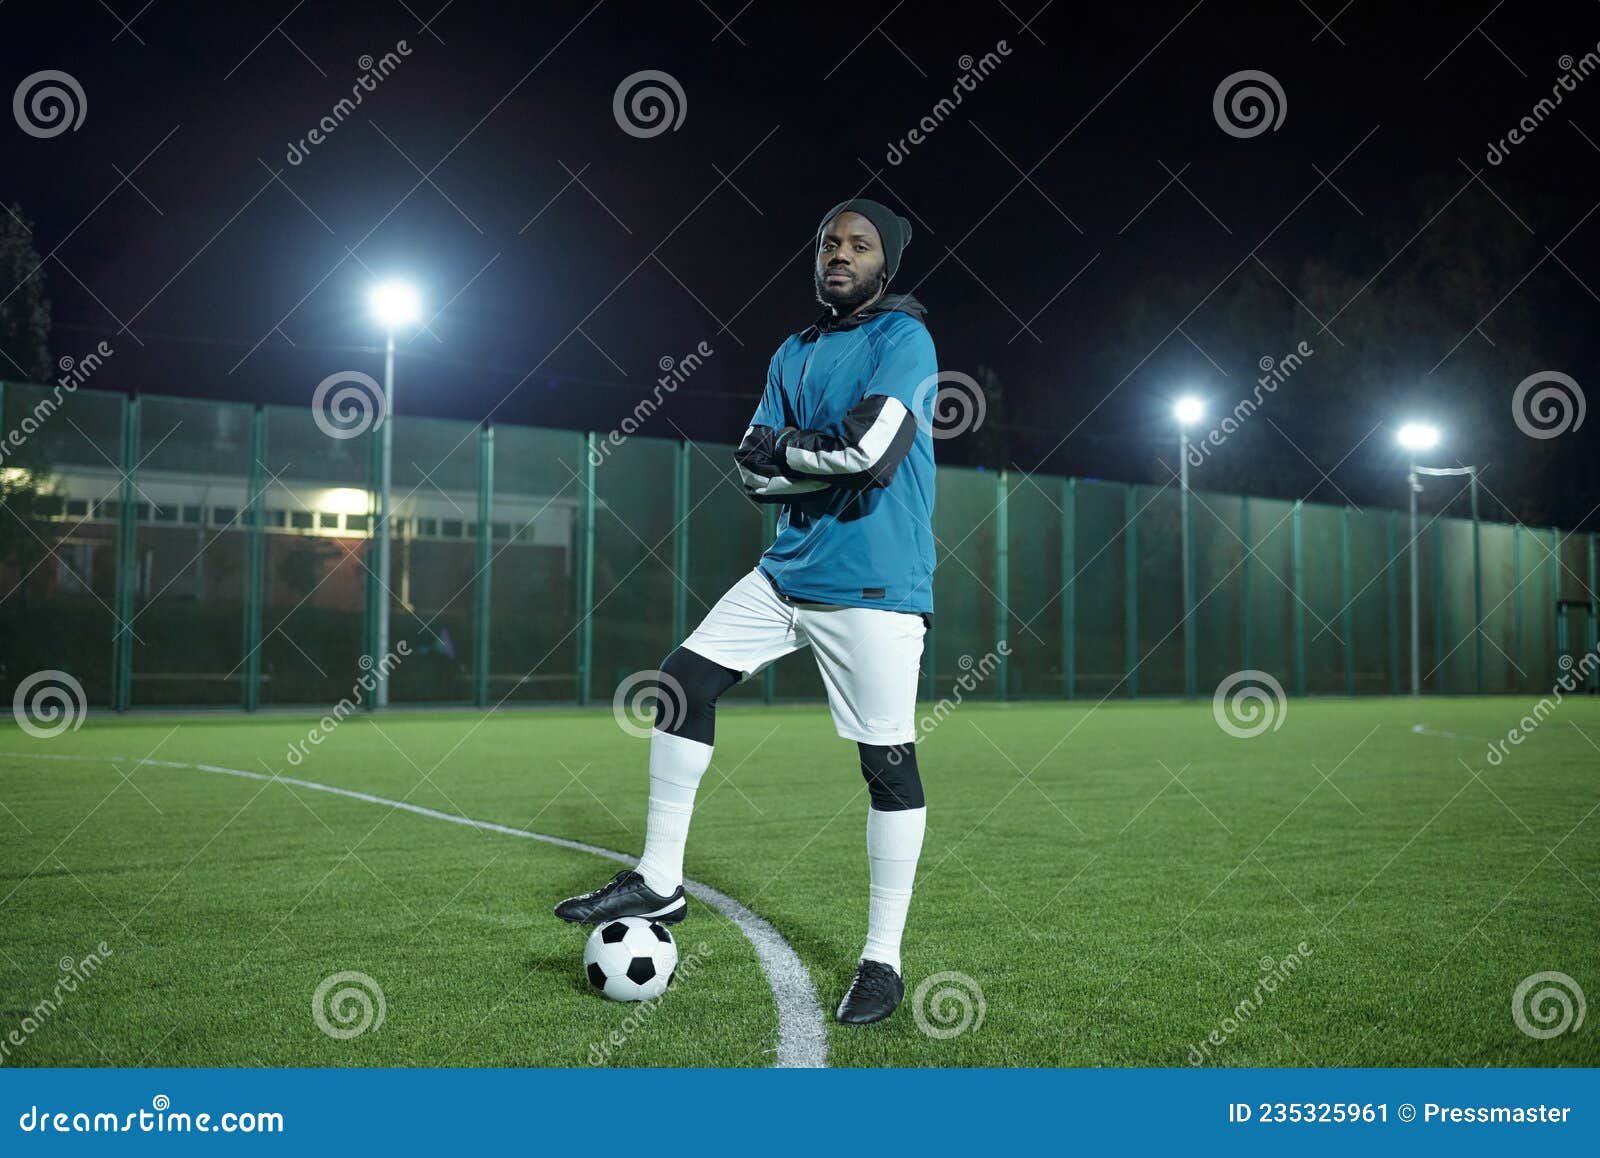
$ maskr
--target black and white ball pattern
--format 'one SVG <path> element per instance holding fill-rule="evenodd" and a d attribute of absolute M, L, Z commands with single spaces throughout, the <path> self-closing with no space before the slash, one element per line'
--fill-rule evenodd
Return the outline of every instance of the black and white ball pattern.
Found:
<path fill-rule="evenodd" d="M 585 971 L 591 984 L 615 1001 L 639 1001 L 651 999 L 663 994 L 678 963 L 678 949 L 670 933 L 664 926 L 644 918 L 624 917 L 597 927 L 588 938 L 584 954 Z"/>

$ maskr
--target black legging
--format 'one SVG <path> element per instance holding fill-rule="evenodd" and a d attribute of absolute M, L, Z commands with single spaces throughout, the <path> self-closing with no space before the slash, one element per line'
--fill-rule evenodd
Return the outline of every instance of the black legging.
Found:
<path fill-rule="evenodd" d="M 657 729 L 711 746 L 714 741 L 716 704 L 720 696 L 742 679 L 742 674 L 683 647 L 678 647 L 663 661 L 660 671 L 683 691 L 683 701 L 680 705 L 675 694 L 662 695 L 657 702 Z M 921 808 L 925 803 L 914 743 L 895 745 L 876 745 L 858 742 L 861 772 L 866 781 L 873 808 L 879 811 L 896 811 Z"/>

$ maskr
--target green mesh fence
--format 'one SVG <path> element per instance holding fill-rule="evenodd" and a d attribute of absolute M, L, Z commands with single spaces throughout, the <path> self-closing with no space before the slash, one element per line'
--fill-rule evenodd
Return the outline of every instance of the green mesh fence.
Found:
<path fill-rule="evenodd" d="M 375 437 L 370 432 L 349 439 L 333 439 L 316 424 L 308 408 L 263 407 L 258 413 L 261 453 L 249 459 L 257 510 L 246 509 L 247 495 L 239 495 L 237 510 L 211 502 L 206 483 L 197 479 L 194 488 L 208 520 L 219 527 L 243 526 L 245 535 L 258 540 L 262 564 L 256 577 L 261 618 L 258 636 L 239 658 L 258 668 L 261 704 L 333 703 L 348 695 L 360 674 L 360 658 L 373 650 L 367 637 L 367 610 L 376 596 L 371 577 L 370 458 Z M 339 518 L 339 528 L 326 526 L 323 515 Z"/>
<path fill-rule="evenodd" d="M 333 436 L 306 409 L 1 386 L 0 695 L 39 671 L 69 672 L 92 703 L 117 707 L 324 705 L 351 696 L 375 655 L 379 600 L 388 601 L 391 648 L 406 645 L 388 684 L 393 704 L 605 701 L 629 674 L 654 668 L 753 564 L 775 530 L 775 513 L 743 498 L 728 446 L 392 416 L 392 563 L 387 590 L 378 584 L 374 533 L 380 438 L 376 431 Z M 1192 592 L 1185 607 L 1181 489 L 941 467 L 936 498 L 935 618 L 923 661 L 922 695 L 989 698 L 1206 697 L 1234 671 L 1264 670 L 1292 694 L 1395 694 L 1411 688 L 1411 539 L 1404 513 L 1195 492 L 1189 496 Z M 1426 490 L 1416 543 L 1419 679 L 1425 693 L 1541 693 L 1600 638 L 1595 586 L 1600 537 L 1444 515 L 1446 488 Z M 804 658 L 776 665 L 728 694 L 739 699 L 818 699 L 824 692 L 815 665 Z"/>
<path fill-rule="evenodd" d="M 138 576 L 134 600 L 132 674 L 132 702 L 151 705 L 224 705 L 240 702 L 246 677 L 240 664 L 249 539 L 243 520 L 203 519 L 206 494 L 196 492 L 186 479 L 197 470 L 208 477 L 212 510 L 244 512 L 252 450 L 252 409 L 248 406 L 211 404 L 151 397 L 140 404 L 140 453 L 135 489 L 136 509 L 134 556 Z"/>
<path fill-rule="evenodd" d="M 1064 546 L 1068 529 L 1066 511 L 1072 499 L 1065 479 L 1012 473 L 1004 484 L 1006 509 L 1005 566 L 1006 587 L 1003 604 L 996 602 L 1006 617 L 1001 637 L 1007 641 L 1005 695 L 1054 698 L 1067 693 L 1064 632 L 1069 574 Z"/>
<path fill-rule="evenodd" d="M 493 520 L 506 526 L 507 539 L 494 543 L 490 556 L 485 638 L 489 645 L 479 698 L 481 703 L 571 701 L 579 697 L 578 647 L 582 576 L 577 551 L 586 503 L 584 436 L 577 433 L 498 425 L 493 431 Z"/>
<path fill-rule="evenodd" d="M 127 458 L 122 442 L 127 425 L 126 401 L 117 396 L 79 391 L 60 400 L 58 408 L 51 410 L 52 389 L 9 385 L 4 388 L 1 426 L 7 434 L 6 457 L 0 461 L 0 472 L 70 472 L 81 481 L 70 492 L 59 486 L 4 482 L 6 513 L 0 519 L 0 675 L 9 703 L 12 688 L 34 671 L 55 669 L 75 673 L 90 702 L 111 703 L 116 695 L 112 654 L 118 623 L 128 619 L 118 608 L 120 508 L 125 496 L 119 465 Z M 26 441 L 11 447 L 11 431 Z"/>
<path fill-rule="evenodd" d="M 943 696 L 965 674 L 983 663 L 983 658 L 995 652 L 1005 626 L 996 613 L 1003 611 L 1004 597 L 999 594 L 1000 571 L 997 553 L 1003 514 L 1000 477 L 992 472 L 941 470 L 937 475 L 933 525 L 936 552 L 940 562 L 934 574 L 934 603 L 936 614 L 925 661 L 930 693 Z M 983 694 L 1000 695 L 1002 684 L 993 681 Z"/>

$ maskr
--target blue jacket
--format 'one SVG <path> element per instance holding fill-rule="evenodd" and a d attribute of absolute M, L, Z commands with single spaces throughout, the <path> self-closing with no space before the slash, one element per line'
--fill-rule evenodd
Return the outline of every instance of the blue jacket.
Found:
<path fill-rule="evenodd" d="M 794 600 L 930 614 L 935 559 L 932 520 L 935 492 L 932 414 L 938 386 L 934 345 L 923 320 L 925 309 L 910 295 L 885 295 L 873 306 L 845 319 L 826 318 L 787 339 L 771 359 L 766 387 L 736 457 L 746 492 L 754 501 L 782 504 L 777 535 L 758 565 L 780 593 Z"/>

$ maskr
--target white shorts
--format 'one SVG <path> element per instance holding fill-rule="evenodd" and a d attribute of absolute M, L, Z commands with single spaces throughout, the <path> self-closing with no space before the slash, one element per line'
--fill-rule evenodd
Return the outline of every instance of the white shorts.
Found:
<path fill-rule="evenodd" d="M 920 661 L 926 627 L 921 615 L 877 609 L 821 604 L 795 605 L 782 600 L 764 575 L 754 569 L 727 591 L 682 646 L 749 679 L 773 661 L 810 645 L 826 688 L 837 733 L 843 738 L 876 745 L 905 744 L 916 739 L 915 718 Z"/>

